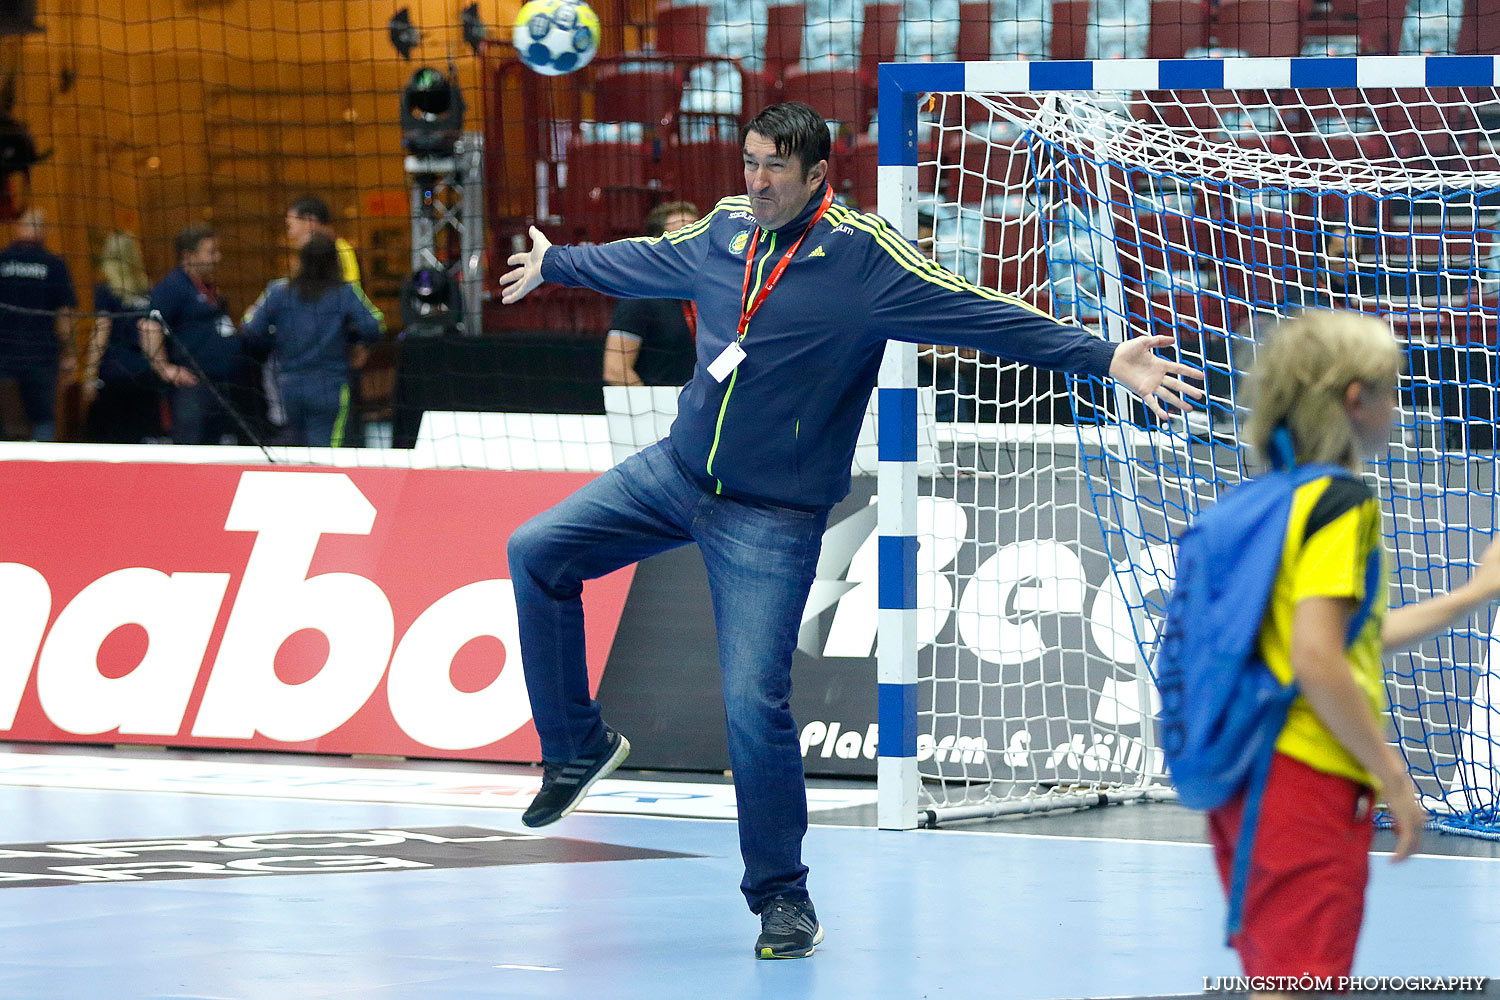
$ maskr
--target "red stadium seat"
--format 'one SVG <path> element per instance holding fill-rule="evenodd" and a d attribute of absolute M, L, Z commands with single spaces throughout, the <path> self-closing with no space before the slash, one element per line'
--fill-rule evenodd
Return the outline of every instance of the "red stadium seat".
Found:
<path fill-rule="evenodd" d="M 858 137 L 847 151 L 835 150 L 830 161 L 830 178 L 836 192 L 847 197 L 859 211 L 875 213 L 878 207 L 878 142 L 865 137 Z M 931 192 L 935 187 L 935 167 L 931 166 L 936 157 L 936 148 L 925 146 L 918 151 L 919 167 L 918 187 L 920 191 Z"/>
<path fill-rule="evenodd" d="M 1214 12 L 1211 34 L 1215 44 L 1227 48 L 1238 49 L 1256 57 L 1294 57 L 1301 53 L 1301 9 L 1297 0 L 1221 0 Z"/>
<path fill-rule="evenodd" d="M 868 77 L 861 72 L 832 70 L 804 70 L 799 67 L 791 67 L 785 73 L 783 79 L 783 100 L 804 102 L 818 110 L 826 119 L 847 124 L 855 135 L 864 133 L 868 127 L 873 89 Z"/>
<path fill-rule="evenodd" d="M 1456 154 L 1461 147 L 1457 134 L 1472 132 L 1478 127 L 1471 109 L 1457 102 L 1461 92 L 1456 88 L 1410 89 L 1392 90 L 1394 100 L 1380 108 L 1380 118 L 1383 128 L 1389 133 L 1398 155 L 1404 158 L 1442 161 Z"/>
<path fill-rule="evenodd" d="M 1465 0 L 1461 25 L 1454 52 L 1461 55 L 1500 53 L 1500 0 Z"/>
<path fill-rule="evenodd" d="M 787 69 L 798 64 L 801 52 L 806 13 L 802 3 L 790 4 L 767 7 L 767 29 L 765 59 L 765 71 L 770 80 L 780 83 Z"/>
<path fill-rule="evenodd" d="M 830 180 L 836 191 L 850 201 L 851 206 L 860 211 L 875 212 L 878 200 L 878 143 L 866 138 L 858 138 L 849 150 L 835 153 L 830 166 Z"/>
<path fill-rule="evenodd" d="M 659 0 L 656 7 L 656 35 L 655 52 L 677 58 L 698 59 L 707 55 L 706 36 L 708 17 L 708 8 L 704 6 L 675 6 L 671 0 Z"/>
<path fill-rule="evenodd" d="M 1040 229 L 1033 221 L 1007 220 L 1002 224 L 992 221 L 985 224 L 983 254 L 980 267 L 980 285 L 1013 295 L 1036 289 L 1045 288 L 1048 274 L 1044 240 Z"/>
<path fill-rule="evenodd" d="M 741 148 L 737 138 L 688 143 L 674 143 L 669 148 L 671 187 L 675 197 L 693 202 L 704 215 L 722 198 L 745 193 Z"/>
<path fill-rule="evenodd" d="M 990 58 L 991 32 L 990 0 L 967 0 L 959 6 L 959 29 L 957 41 L 957 59 L 961 61 L 985 61 Z"/>
<path fill-rule="evenodd" d="M 1361 55 L 1395 54 L 1398 50 L 1408 0 L 1335 0 L 1333 16 L 1358 20 Z"/>
<path fill-rule="evenodd" d="M 892 3 L 867 3 L 864 8 L 864 23 L 860 55 L 860 70 L 872 81 L 877 78 L 879 63 L 895 61 L 898 31 L 901 19 L 901 5 Z"/>
<path fill-rule="evenodd" d="M 1361 91 L 1350 89 L 1304 90 L 1299 98 L 1305 106 L 1299 128 L 1298 152 L 1310 158 L 1344 160 L 1373 158 L 1388 159 L 1396 155 L 1390 136 L 1383 131 L 1371 130 L 1380 123 Z M 1370 97 L 1377 99 L 1373 90 Z"/>
<path fill-rule="evenodd" d="M 1463 18 L 1456 48 L 1457 54 L 1500 54 L 1500 0 L 1465 0 Z"/>
<path fill-rule="evenodd" d="M 1092 6 L 1091 0 L 1054 0 L 1050 55 L 1053 60 L 1079 60 L 1087 58 L 1087 31 L 1090 19 Z"/>
<path fill-rule="evenodd" d="M 1019 192 L 1026 181 L 1030 169 L 1028 149 L 1024 144 L 1009 146 L 953 135 L 947 142 L 942 158 L 940 182 L 947 197 L 969 205 L 978 204 L 988 198 L 1008 192 Z"/>
<path fill-rule="evenodd" d="M 567 185 L 562 189 L 560 211 L 569 240 L 597 242 L 638 235 L 645 217 L 659 197 L 659 185 L 652 182 L 659 172 L 655 142 L 582 141 L 576 137 L 567 148 Z"/>
<path fill-rule="evenodd" d="M 1196 269 L 1200 263 L 1200 257 L 1209 257 L 1217 245 L 1212 226 L 1205 220 L 1169 215 L 1140 215 L 1133 226 L 1122 226 L 1115 234 L 1122 258 L 1122 268 L 1127 267 L 1127 261 L 1149 270 L 1169 271 L 1184 271 Z"/>
<path fill-rule="evenodd" d="M 1199 0 L 1151 0 L 1147 57 L 1154 59 L 1182 59 L 1188 50 L 1201 47 L 1206 43 L 1206 24 L 1204 6 Z"/>
<path fill-rule="evenodd" d="M 640 122 L 664 128 L 675 118 L 682 94 L 682 75 L 671 63 L 644 63 L 636 58 L 628 63 L 624 61 L 602 64 L 595 73 L 593 86 L 594 120 L 610 122 L 617 121 Z"/>

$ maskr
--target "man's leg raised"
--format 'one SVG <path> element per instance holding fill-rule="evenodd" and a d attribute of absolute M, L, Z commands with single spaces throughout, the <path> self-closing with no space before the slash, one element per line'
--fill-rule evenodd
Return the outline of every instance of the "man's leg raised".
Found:
<path fill-rule="evenodd" d="M 527 813 L 541 825 L 566 814 L 598 774 L 587 775 L 588 766 L 575 763 L 605 754 L 599 765 L 612 767 L 622 758 L 601 719 L 599 707 L 589 694 L 582 598 L 583 582 L 691 540 L 684 528 L 701 493 L 693 483 L 682 479 L 658 444 L 616 466 L 563 501 L 520 526 L 509 539 L 508 556 L 516 602 L 523 666 L 544 763 L 544 792 L 559 781 L 578 793 L 562 798 L 556 808 Z"/>

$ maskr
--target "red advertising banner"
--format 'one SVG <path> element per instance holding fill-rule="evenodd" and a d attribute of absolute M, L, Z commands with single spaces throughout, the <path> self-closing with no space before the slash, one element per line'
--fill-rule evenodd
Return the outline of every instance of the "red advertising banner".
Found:
<path fill-rule="evenodd" d="M 537 760 L 538 750 L 523 679 L 505 544 L 514 528 L 593 478 L 574 473 L 263 467 L 0 461 L 0 622 L 0 740 L 159 744 L 518 761 Z M 631 583 L 631 568 L 590 583 L 584 590 L 590 682 L 597 689 Z"/>

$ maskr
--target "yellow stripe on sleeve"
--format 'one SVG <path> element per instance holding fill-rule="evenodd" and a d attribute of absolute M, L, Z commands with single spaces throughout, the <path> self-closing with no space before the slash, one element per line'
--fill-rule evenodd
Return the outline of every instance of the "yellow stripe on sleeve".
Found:
<path fill-rule="evenodd" d="M 920 254 L 911 244 L 893 230 L 878 216 L 854 212 L 837 205 L 840 213 L 832 219 L 837 224 L 846 224 L 870 234 L 881 248 L 902 267 L 929 282 L 950 290 L 973 293 L 984 299 L 1018 306 L 1040 316 L 1054 318 L 1049 313 L 1018 297 L 974 284 Z"/>

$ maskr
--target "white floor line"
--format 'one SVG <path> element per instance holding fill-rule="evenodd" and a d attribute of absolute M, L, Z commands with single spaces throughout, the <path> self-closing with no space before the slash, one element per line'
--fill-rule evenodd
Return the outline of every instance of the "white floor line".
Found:
<path fill-rule="evenodd" d="M 0 752 L 0 785 L 162 793 L 186 793 L 302 800 L 454 806 L 518 810 L 526 808 L 538 788 L 539 774 L 486 774 L 469 771 L 359 767 L 123 757 L 99 755 L 58 755 Z M 733 785 L 605 778 L 593 787 L 578 811 L 585 812 L 732 820 L 736 816 Z M 874 789 L 809 789 L 809 811 L 813 813 L 875 803 Z"/>

